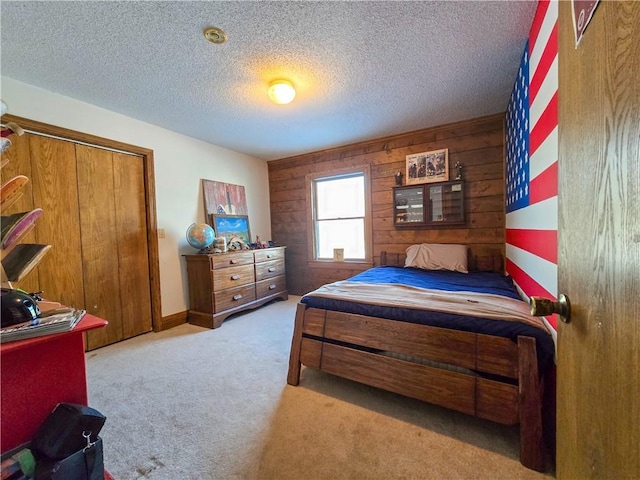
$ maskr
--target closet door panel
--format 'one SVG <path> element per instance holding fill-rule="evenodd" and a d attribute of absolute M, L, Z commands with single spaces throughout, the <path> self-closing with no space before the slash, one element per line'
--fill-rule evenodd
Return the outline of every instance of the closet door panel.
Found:
<path fill-rule="evenodd" d="M 39 288 L 43 291 L 46 298 L 77 308 L 84 308 L 84 284 L 82 267 L 77 188 L 75 145 L 70 142 L 54 138 L 31 135 L 29 139 L 31 166 L 30 182 L 33 190 L 33 205 L 41 208 L 45 211 L 36 224 L 36 243 L 52 245 L 51 249 L 39 264 L 38 269 Z"/>
<path fill-rule="evenodd" d="M 129 155 L 113 153 L 113 164 L 115 195 L 114 194 L 116 216 L 119 269 L 120 275 L 119 279 L 121 288 L 122 326 L 124 339 L 152 330 L 151 299 L 149 268 L 144 180 L 144 166 L 141 158 Z"/>
<path fill-rule="evenodd" d="M 87 312 L 105 319 L 110 323 L 105 328 L 87 332 L 87 348 L 91 349 L 118 341 L 122 339 L 122 314 L 120 306 L 119 259 L 115 208 L 112 152 L 82 145 L 76 145 L 78 181 L 77 182 L 80 211 L 80 226 L 82 233 L 82 261 L 85 283 L 85 303 Z"/>
<path fill-rule="evenodd" d="M 26 133 L 22 136 L 11 135 L 10 139 L 12 143 L 9 149 L 2 153 L 2 163 L 6 162 L 1 171 L 1 180 L 3 184 L 12 178 L 18 175 L 26 175 L 30 180 L 21 189 L 23 196 L 10 206 L 2 209 L 2 215 L 7 215 L 19 212 L 30 210 L 34 208 L 32 195 L 32 190 L 30 152 L 29 139 L 33 135 Z M 30 243 L 35 241 L 35 233 L 32 231 L 26 238 L 31 235 Z"/>
<path fill-rule="evenodd" d="M 19 212 L 30 211 L 35 207 L 33 201 L 33 194 L 29 140 L 30 134 L 26 133 L 22 136 L 12 135 L 10 138 L 12 145 L 2 155 L 2 162 L 6 162 L 1 171 L 1 180 L 2 184 L 18 175 L 26 175 L 30 180 L 21 188 L 22 196 L 7 208 L 2 208 L 2 215 L 8 215 Z M 41 290 L 38 278 L 38 267 L 35 267 L 24 279 L 19 282 L 12 282 L 13 288 L 20 288 L 28 292 L 35 292 Z M 36 242 L 36 231 L 38 227 L 36 223 L 36 227 L 21 239 L 20 243 L 31 244 Z"/>

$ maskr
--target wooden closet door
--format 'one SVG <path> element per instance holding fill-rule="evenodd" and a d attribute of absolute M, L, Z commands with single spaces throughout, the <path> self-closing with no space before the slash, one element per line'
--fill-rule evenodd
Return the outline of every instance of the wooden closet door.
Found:
<path fill-rule="evenodd" d="M 26 175 L 30 180 L 23 189 L 23 197 L 2 214 L 9 214 L 41 207 L 45 212 L 23 242 L 49 244 L 53 247 L 35 270 L 15 286 L 30 292 L 43 290 L 45 297 L 76 308 L 82 308 L 109 321 L 108 327 L 87 334 L 87 346 L 90 350 L 152 330 L 150 243 L 147 237 L 147 199 L 145 186 L 152 171 L 143 157 L 125 154 L 64 140 L 27 133 L 20 137 L 12 138 L 12 147 L 1 156 L 8 161 L 2 169 L 3 182 L 19 174 Z"/>
<path fill-rule="evenodd" d="M 142 158 L 125 154 L 113 153 L 113 172 L 115 195 L 114 193 L 119 270 L 119 281 L 121 292 L 121 314 L 123 337 L 127 338 L 152 331 L 151 295 L 147 235 L 146 207 L 144 183 L 144 168 Z"/>
<path fill-rule="evenodd" d="M 77 186 L 75 145 L 68 141 L 35 135 L 30 135 L 29 139 L 31 166 L 30 182 L 32 183 L 34 206 L 42 208 L 44 212 L 36 225 L 36 243 L 53 245 L 51 249 L 38 266 L 38 276 L 39 288 L 43 290 L 45 297 L 76 308 L 84 308 L 84 281 L 81 257 L 82 253 L 78 220 L 79 216 Z"/>
<path fill-rule="evenodd" d="M 113 152 L 83 145 L 76 145 L 77 163 L 77 188 L 80 211 L 80 221 L 82 252 L 82 266 L 85 283 L 84 298 L 87 312 L 106 319 L 109 323 L 106 328 L 98 329 L 87 333 L 87 346 L 89 350 L 123 339 L 121 299 L 120 290 L 120 273 L 115 204 L 115 194 L 113 168 Z"/>
<path fill-rule="evenodd" d="M 3 184 L 12 178 L 18 175 L 25 175 L 30 179 L 22 189 L 22 196 L 13 204 L 7 208 L 2 210 L 2 215 L 8 215 L 20 212 L 29 211 L 34 208 L 31 176 L 31 165 L 29 143 L 30 134 L 25 134 L 21 136 L 13 135 L 11 138 L 12 146 L 2 154 L 2 160 L 7 162 L 1 171 L 1 180 Z M 19 282 L 12 282 L 13 288 L 20 288 L 28 292 L 36 292 L 41 290 L 36 267 L 24 279 Z M 36 243 L 36 237 L 37 223 L 35 229 L 30 232 L 21 239 L 20 243 Z"/>

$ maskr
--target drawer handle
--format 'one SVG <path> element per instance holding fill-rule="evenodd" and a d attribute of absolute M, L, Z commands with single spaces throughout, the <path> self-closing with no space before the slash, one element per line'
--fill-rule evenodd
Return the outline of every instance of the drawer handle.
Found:
<path fill-rule="evenodd" d="M 232 259 L 228 262 L 231 264 L 236 264 L 237 262 L 236 260 Z"/>
<path fill-rule="evenodd" d="M 272 255 L 268 254 L 267 254 L 266 258 L 272 258 Z"/>
<path fill-rule="evenodd" d="M 232 275 L 231 278 L 231 280 L 236 280 L 240 279 L 240 275 Z"/>
<path fill-rule="evenodd" d="M 274 267 L 269 267 L 268 270 L 268 272 L 275 272 L 276 270 L 276 268 Z"/>
<path fill-rule="evenodd" d="M 276 288 L 276 285 L 275 284 L 271 284 L 270 286 L 269 284 L 269 290 L 272 290 Z"/>
<path fill-rule="evenodd" d="M 233 300 L 239 300 L 243 298 L 242 294 L 238 294 L 233 296 Z"/>

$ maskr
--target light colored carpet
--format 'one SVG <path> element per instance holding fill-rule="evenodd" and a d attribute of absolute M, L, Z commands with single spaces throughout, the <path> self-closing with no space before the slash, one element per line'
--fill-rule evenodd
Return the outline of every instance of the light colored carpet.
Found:
<path fill-rule="evenodd" d="M 544 475 L 525 468 L 518 461 L 519 444 L 517 428 L 505 427 L 325 374 L 311 369 L 303 369 L 300 387 L 285 384 L 297 296 L 285 302 L 276 302 L 229 319 L 216 331 L 186 324 L 160 333 L 151 333 L 87 353 L 87 363 L 90 405 L 108 417 L 102 433 L 106 467 L 117 480 L 240 479 L 531 479 L 554 478 L 551 466 Z"/>

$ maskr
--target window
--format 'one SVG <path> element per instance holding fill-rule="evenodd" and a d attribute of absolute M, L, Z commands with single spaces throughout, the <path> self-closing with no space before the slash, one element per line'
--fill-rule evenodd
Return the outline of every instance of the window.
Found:
<path fill-rule="evenodd" d="M 318 175 L 308 176 L 308 183 L 310 190 L 310 202 L 312 245 L 311 260 L 325 262 L 334 260 L 334 248 L 344 249 L 344 260 L 348 262 L 368 262 L 371 256 L 370 239 L 371 235 L 369 209 L 369 166 L 327 175 Z"/>

